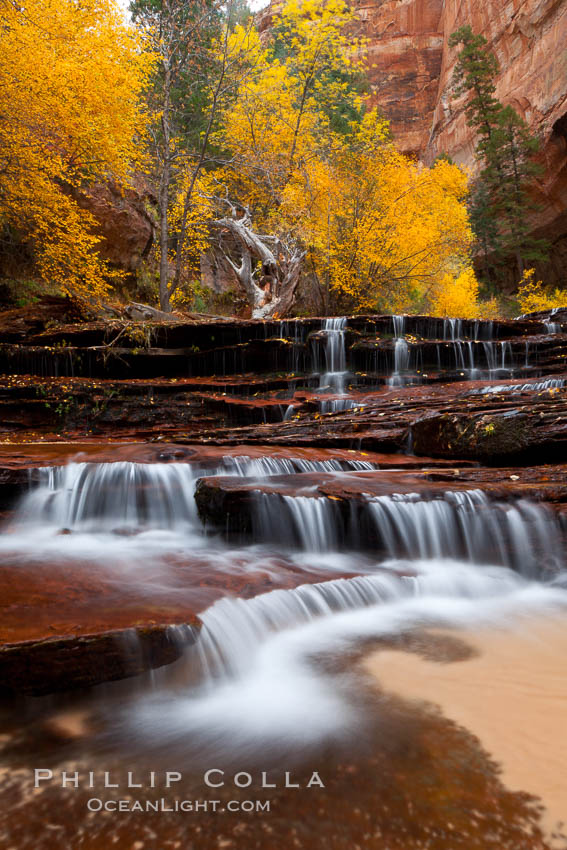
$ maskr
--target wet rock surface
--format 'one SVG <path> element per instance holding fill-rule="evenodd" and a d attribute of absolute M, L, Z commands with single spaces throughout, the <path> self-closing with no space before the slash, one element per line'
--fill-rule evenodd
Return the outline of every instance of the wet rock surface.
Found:
<path fill-rule="evenodd" d="M 332 502 L 342 540 L 355 547 L 351 531 L 358 522 L 361 548 L 380 546 L 365 524 L 365 505 L 374 498 L 413 494 L 425 500 L 440 500 L 447 491 L 482 491 L 489 500 L 512 504 L 526 496 L 563 516 L 567 499 L 565 460 L 567 453 L 567 327 L 562 316 L 540 315 L 507 322 L 474 322 L 416 317 L 367 316 L 350 318 L 333 327 L 320 318 L 268 322 L 223 320 L 159 322 L 77 321 L 68 304 L 59 304 L 62 325 L 27 310 L 0 315 L 0 508 L 3 516 L 1 670 L 12 691 L 42 692 L 128 676 L 173 660 L 180 647 L 171 637 L 171 625 L 198 624 L 197 614 L 226 594 L 246 597 L 338 576 L 321 568 L 314 573 L 286 558 L 249 565 L 243 552 L 228 565 L 214 550 L 168 555 L 166 587 L 137 595 L 126 574 L 101 577 L 84 552 L 84 564 L 37 560 L 28 571 L 9 552 L 16 502 L 40 482 L 43 468 L 63 468 L 67 463 L 177 465 L 198 470 L 196 504 L 209 532 L 246 540 L 253 530 L 258 494 Z M 128 635 L 144 649 L 120 664 L 117 649 Z M 115 539 L 134 540 L 147 529 L 116 524 Z M 61 539 L 71 546 L 76 529 L 60 526 Z M 105 498 L 115 498 L 119 484 L 105 484 Z"/>

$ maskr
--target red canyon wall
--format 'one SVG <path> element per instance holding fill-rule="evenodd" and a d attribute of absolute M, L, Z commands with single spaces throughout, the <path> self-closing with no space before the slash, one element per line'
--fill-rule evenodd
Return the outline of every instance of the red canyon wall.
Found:
<path fill-rule="evenodd" d="M 443 56 L 443 0 L 356 0 L 355 5 L 361 24 L 359 32 L 368 41 L 367 58 L 373 103 L 379 105 L 391 122 L 392 130 L 399 145 L 404 151 L 422 153 L 429 137 L 432 118 L 437 102 L 439 79 Z"/>
<path fill-rule="evenodd" d="M 474 167 L 474 135 L 466 125 L 462 100 L 456 101 L 451 98 L 452 76 L 457 51 L 447 48 L 450 33 L 465 24 L 470 24 L 474 31 L 484 34 L 501 65 L 497 81 L 497 95 L 502 102 L 512 105 L 542 137 L 541 158 L 546 172 L 536 188 L 541 208 L 534 220 L 534 228 L 552 242 L 551 263 L 546 276 L 556 281 L 565 280 L 567 261 L 567 0 L 407 0 L 354 0 L 361 23 L 361 32 L 368 40 L 368 61 L 373 103 L 379 104 L 390 121 L 395 137 L 401 150 L 414 153 L 428 163 L 445 151 L 457 162 Z"/>

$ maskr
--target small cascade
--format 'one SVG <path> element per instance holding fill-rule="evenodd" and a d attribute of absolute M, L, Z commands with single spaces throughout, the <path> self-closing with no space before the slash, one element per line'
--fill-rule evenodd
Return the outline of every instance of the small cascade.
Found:
<path fill-rule="evenodd" d="M 318 584 L 304 585 L 290 591 L 278 590 L 246 600 L 221 599 L 201 616 L 202 626 L 196 650 L 199 654 L 204 678 L 209 681 L 245 673 L 256 648 L 269 637 L 277 632 L 303 625 L 332 614 L 379 604 L 397 597 L 411 596 L 415 590 L 414 581 L 392 574 L 361 576 L 351 579 L 338 579 Z"/>
<path fill-rule="evenodd" d="M 320 388 L 329 388 L 339 394 L 344 394 L 347 375 L 346 362 L 345 332 L 348 320 L 344 317 L 324 318 L 323 325 L 323 330 L 325 334 L 325 359 L 326 371 L 320 375 Z"/>
<path fill-rule="evenodd" d="M 443 320 L 443 339 L 453 341 L 462 339 L 463 335 L 462 326 L 462 319 L 447 318 Z"/>
<path fill-rule="evenodd" d="M 361 407 L 365 406 L 351 399 L 347 398 L 335 398 L 337 399 L 321 400 L 319 404 L 321 414 L 332 413 L 353 409 L 357 407 Z"/>
<path fill-rule="evenodd" d="M 58 467 L 45 467 L 38 470 L 39 481 L 32 483 L 29 492 L 22 499 L 11 522 L 14 527 L 51 529 L 56 534 L 62 529 L 87 533 L 115 533 L 130 534 L 149 529 L 200 530 L 194 497 L 197 480 L 204 476 L 226 475 L 254 478 L 312 472 L 335 472 L 370 470 L 378 468 L 374 463 L 357 460 L 314 460 L 299 458 L 225 456 L 218 465 L 206 467 L 198 464 L 178 463 L 149 464 L 126 462 L 104 463 L 73 463 Z"/>
<path fill-rule="evenodd" d="M 398 386 L 403 386 L 406 382 L 406 374 L 410 367 L 410 350 L 407 342 L 405 338 L 405 316 L 401 315 L 393 315 L 392 319 L 395 342 L 394 345 L 394 372 L 388 380 L 388 384 L 393 387 Z"/>
<path fill-rule="evenodd" d="M 418 494 L 397 494 L 369 499 L 357 513 L 352 508 L 346 517 L 339 501 L 305 496 L 281 496 L 274 494 L 258 494 L 255 529 L 258 538 L 272 540 L 285 545 L 296 544 L 311 552 L 337 550 L 343 542 L 350 547 L 369 549 L 383 558 L 429 559 L 434 558 L 459 558 L 472 563 L 491 563 L 510 567 L 527 576 L 535 576 L 547 571 L 556 572 L 563 567 L 561 530 L 556 516 L 546 508 L 526 500 L 507 503 L 490 501 L 482 491 L 448 491 L 440 498 L 424 499 Z"/>
<path fill-rule="evenodd" d="M 523 499 L 513 503 L 491 502 L 481 490 L 462 492 L 446 492 L 443 499 L 423 500 L 418 494 L 396 495 L 372 499 L 368 504 L 378 541 L 389 557 L 428 559 L 455 557 L 477 564 L 489 563 L 507 566 L 529 577 L 536 577 L 546 570 L 557 572 L 563 565 L 561 531 L 555 515 L 545 508 Z"/>
<path fill-rule="evenodd" d="M 558 334 L 562 332 L 562 327 L 560 323 L 554 322 L 544 322 L 547 334 Z"/>
<path fill-rule="evenodd" d="M 293 417 L 295 409 L 295 407 L 293 404 L 289 404 L 286 408 L 283 417 L 283 421 L 289 421 Z"/>
<path fill-rule="evenodd" d="M 441 345 L 437 345 L 437 367 L 440 371 L 449 365 L 457 371 L 465 374 L 468 380 L 486 379 L 490 380 L 500 376 L 504 377 L 513 373 L 514 369 L 530 367 L 526 348 L 524 356 L 515 356 L 513 352 L 511 342 L 507 340 L 500 341 L 491 339 L 466 340 L 456 337 L 451 339 L 452 364 L 442 364 Z"/>
<path fill-rule="evenodd" d="M 409 370 L 410 360 L 410 351 L 407 343 L 404 338 L 396 338 L 394 350 L 394 372 L 388 382 L 390 386 L 402 386 L 405 382 L 405 373 Z"/>
<path fill-rule="evenodd" d="M 566 603 L 567 594 L 559 588 L 531 584 L 510 571 L 495 567 L 479 568 L 453 561 L 392 562 L 376 574 L 301 586 L 290 590 L 276 590 L 250 599 L 221 598 L 199 616 L 202 622 L 199 639 L 187 652 L 185 665 L 172 689 L 166 688 L 127 708 L 124 723 L 146 746 L 155 742 L 168 747 L 171 755 L 196 751 L 205 761 L 230 752 L 235 762 L 256 753 L 262 760 L 278 755 L 287 766 L 296 752 L 303 757 L 308 749 L 354 733 L 359 741 L 365 730 L 365 709 L 352 699 L 357 690 L 353 671 L 331 669 L 318 661 L 338 656 L 366 640 L 391 639 L 415 629 L 499 624 L 505 626 L 517 612 L 559 612 Z"/>
<path fill-rule="evenodd" d="M 503 372 L 510 372 L 513 368 L 512 349 L 509 341 L 495 342 L 489 341 L 482 344 L 488 368 L 489 375 L 492 376 L 496 373 Z"/>
<path fill-rule="evenodd" d="M 196 509 L 194 499 L 196 476 L 193 467 L 187 464 L 147 464 L 119 462 L 115 463 L 72 463 L 65 466 L 39 469 L 39 483 L 24 498 L 16 514 L 15 523 L 19 525 L 92 532 L 133 532 L 142 528 L 173 529 L 196 521 Z"/>
<path fill-rule="evenodd" d="M 538 392 L 547 390 L 564 388 L 567 384 L 567 380 L 562 378 L 550 378 L 540 381 L 526 383 L 495 385 L 478 389 L 471 390 L 469 394 L 473 395 L 477 394 L 506 393 Z"/>
<path fill-rule="evenodd" d="M 316 472 L 360 471 L 378 469 L 377 465 L 367 461 L 329 459 L 316 461 L 303 458 L 281 458 L 268 456 L 254 459 L 244 456 L 231 457 L 227 456 L 223 458 L 223 466 L 212 473 L 206 472 L 201 474 L 212 475 L 210 474 L 229 475 L 233 474 L 243 477 L 262 477 L 276 475 Z"/>

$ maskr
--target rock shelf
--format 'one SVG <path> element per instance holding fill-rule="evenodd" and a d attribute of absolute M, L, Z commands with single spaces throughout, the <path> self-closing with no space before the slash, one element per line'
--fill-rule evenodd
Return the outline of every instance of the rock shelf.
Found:
<path fill-rule="evenodd" d="M 49 321 L 48 312 L 12 311 L 0 317 L 0 509 L 4 518 L 4 541 L 9 540 L 17 500 L 41 480 L 41 469 L 75 463 L 181 464 L 199 470 L 195 501 L 208 531 L 239 541 L 250 539 L 259 495 L 331 501 L 345 541 L 364 550 L 380 546 L 363 523 L 368 500 L 412 494 L 425 501 L 441 499 L 447 491 L 482 492 L 488 501 L 513 505 L 523 497 L 544 504 L 567 528 L 567 326 L 565 315 L 545 316 L 502 322 L 476 322 L 415 317 L 351 316 L 331 333 L 323 318 L 271 321 L 80 322 L 68 304 L 52 304 L 57 324 Z M 0 566 L 3 585 L 0 666 L 5 692 L 37 694 L 125 677 L 171 662 L 181 653 L 181 639 L 193 640 L 199 612 L 223 595 L 247 596 L 325 579 L 324 571 L 311 572 L 284 558 L 244 571 L 240 559 L 216 573 L 210 569 L 212 550 L 205 556 L 172 557 L 167 564 L 169 587 L 157 597 L 132 591 L 127 579 L 109 582 L 86 565 L 44 562 L 25 568 L 7 553 Z M 265 465 L 260 480 L 242 466 L 251 461 Z M 274 461 L 285 467 L 286 475 L 269 474 Z M 352 525 L 358 523 L 358 543 L 353 543 Z"/>

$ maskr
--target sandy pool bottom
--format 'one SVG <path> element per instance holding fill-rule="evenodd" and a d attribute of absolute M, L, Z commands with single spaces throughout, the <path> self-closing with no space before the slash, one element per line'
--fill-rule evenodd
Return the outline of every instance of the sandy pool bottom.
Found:
<path fill-rule="evenodd" d="M 450 663 L 427 659 L 410 652 L 390 648 L 373 652 L 365 661 L 365 667 L 378 681 L 380 688 L 411 700 L 427 701 L 440 707 L 444 715 L 475 734 L 483 746 L 502 767 L 501 781 L 511 790 L 527 792 L 540 797 L 546 809 L 543 822 L 547 830 L 554 831 L 561 822 L 567 824 L 567 623 L 557 618 L 545 621 L 526 619 L 513 628 L 478 631 L 461 630 L 457 633 L 474 651 L 469 658 Z"/>

